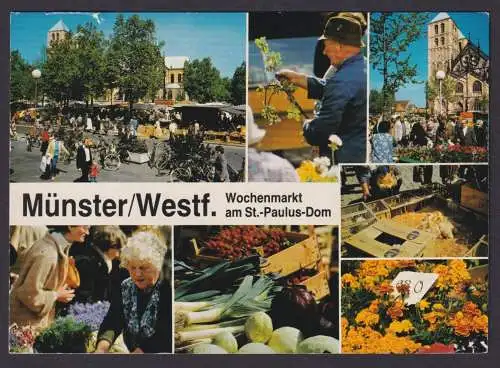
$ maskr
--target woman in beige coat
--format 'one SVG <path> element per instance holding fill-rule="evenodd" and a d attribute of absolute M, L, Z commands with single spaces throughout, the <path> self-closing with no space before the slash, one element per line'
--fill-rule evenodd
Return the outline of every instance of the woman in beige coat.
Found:
<path fill-rule="evenodd" d="M 10 296 L 10 323 L 20 326 L 30 326 L 38 331 L 50 325 L 54 319 L 56 301 L 68 304 L 74 297 L 74 290 L 68 288 L 66 282 L 69 261 L 68 254 L 72 242 L 82 243 L 89 232 L 89 226 L 78 225 L 76 226 L 54 226 L 48 229 L 52 231 L 34 244 L 26 253 L 18 278 L 14 284 Z"/>

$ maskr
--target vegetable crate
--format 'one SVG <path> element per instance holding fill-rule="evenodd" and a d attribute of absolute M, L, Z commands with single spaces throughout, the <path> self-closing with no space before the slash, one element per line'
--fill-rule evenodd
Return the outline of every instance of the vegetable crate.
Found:
<path fill-rule="evenodd" d="M 488 282 L 489 266 L 488 264 L 484 264 L 486 265 L 482 265 L 474 267 L 468 269 L 470 275 L 473 282 Z"/>
<path fill-rule="evenodd" d="M 359 203 L 357 204 L 349 205 L 341 208 L 341 234 L 343 241 L 356 233 L 376 222 L 376 217 L 370 208 L 364 203 Z"/>
<path fill-rule="evenodd" d="M 290 232 L 285 232 L 285 236 L 293 245 L 283 250 L 264 259 L 261 265 L 261 271 L 263 274 L 274 273 L 278 273 L 282 276 L 287 276 L 303 268 L 311 268 L 312 265 L 316 266 L 321 257 L 319 248 L 315 236 L 309 236 L 305 234 Z M 196 239 L 192 239 L 190 243 L 194 248 L 193 253 L 194 255 L 193 260 L 200 264 L 215 264 L 223 261 L 224 259 L 215 256 L 203 255 L 203 248 L 198 247 Z"/>
<path fill-rule="evenodd" d="M 433 234 L 398 223 L 392 220 L 382 220 L 368 227 L 346 240 L 347 244 L 365 253 L 378 258 L 409 257 L 420 257 L 425 247 L 434 241 L 436 237 Z"/>
<path fill-rule="evenodd" d="M 488 206 L 489 202 L 488 198 L 488 194 L 480 191 L 468 185 L 463 185 L 461 188 L 460 202 L 462 206 L 478 212 L 487 215 L 488 213 Z"/>
<path fill-rule="evenodd" d="M 295 244 L 267 258 L 261 268 L 261 272 L 265 274 L 272 273 L 278 273 L 282 276 L 287 276 L 303 268 L 307 268 L 318 263 L 320 259 L 320 251 L 315 236 L 309 236 L 301 233 L 287 232 L 285 237 Z"/>
<path fill-rule="evenodd" d="M 390 210 L 392 217 L 408 212 L 413 212 L 425 207 L 428 203 L 432 201 L 433 195 L 429 195 L 424 197 L 420 197 L 413 194 L 414 193 L 408 192 L 410 193 L 402 193 L 395 196 L 389 197 L 382 200 L 382 201 Z"/>
<path fill-rule="evenodd" d="M 299 285 L 305 286 L 309 292 L 313 294 L 315 299 L 319 301 L 330 294 L 328 282 L 328 276 L 326 271 L 322 271 L 300 283 Z"/>
<path fill-rule="evenodd" d="M 366 203 L 366 205 L 374 214 L 378 220 L 389 219 L 391 218 L 391 212 L 389 207 L 381 200 L 377 200 L 375 201 Z"/>

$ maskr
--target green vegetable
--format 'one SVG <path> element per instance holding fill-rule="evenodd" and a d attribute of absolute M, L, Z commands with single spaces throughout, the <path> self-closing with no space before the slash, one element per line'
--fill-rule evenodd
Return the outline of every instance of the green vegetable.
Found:
<path fill-rule="evenodd" d="M 340 354 L 340 345 L 338 340 L 332 337 L 328 336 L 321 335 L 317 335 L 308 338 L 299 343 L 297 347 L 297 353 L 301 353 L 306 354 L 310 353 L 317 354 L 322 354 L 326 353 L 331 354 Z"/>
<path fill-rule="evenodd" d="M 92 330 L 90 326 L 84 323 L 75 321 L 73 317 L 57 318 L 52 325 L 40 333 L 35 339 L 34 348 L 38 353 L 83 353 L 87 351 L 87 347 L 88 341 L 91 337 Z"/>
<path fill-rule="evenodd" d="M 297 345 L 303 340 L 303 336 L 300 330 L 292 327 L 282 327 L 274 331 L 267 345 L 276 352 L 279 353 L 296 353 Z"/>
<path fill-rule="evenodd" d="M 225 319 L 238 318 L 247 316 L 258 311 L 266 311 L 270 309 L 273 296 L 275 291 L 277 290 L 272 279 L 266 276 L 256 277 L 254 282 L 254 276 L 246 276 L 243 280 L 238 288 L 231 298 L 211 309 L 200 311 L 176 311 L 175 316 L 175 324 L 177 331 L 189 325 L 199 323 L 207 323 L 219 321 Z"/>
<path fill-rule="evenodd" d="M 218 333 L 213 340 L 213 344 L 217 345 L 225 350 L 229 353 L 234 353 L 238 351 L 238 346 L 237 341 L 233 334 L 227 331 L 226 331 Z"/>
<path fill-rule="evenodd" d="M 240 348 L 240 350 L 236 353 L 241 354 L 275 354 L 275 351 L 274 351 L 268 346 L 264 344 L 260 343 L 249 343 Z"/>
<path fill-rule="evenodd" d="M 183 331 L 176 331 L 175 336 L 175 344 L 180 345 L 196 340 L 211 338 L 212 339 L 220 332 L 240 333 L 244 331 L 244 326 L 236 326 L 234 327 L 222 327 L 203 330 Z"/>
<path fill-rule="evenodd" d="M 247 337 L 251 342 L 262 343 L 266 343 L 270 338 L 273 332 L 273 326 L 272 319 L 264 312 L 258 312 L 251 315 L 247 320 L 245 324 L 245 333 Z"/>
<path fill-rule="evenodd" d="M 228 352 L 219 346 L 211 344 L 199 344 L 194 347 L 193 346 L 192 353 L 195 354 L 227 354 Z"/>

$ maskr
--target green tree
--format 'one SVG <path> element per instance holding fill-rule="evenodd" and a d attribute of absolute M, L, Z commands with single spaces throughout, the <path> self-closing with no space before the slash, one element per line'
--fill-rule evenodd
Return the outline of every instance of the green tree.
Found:
<path fill-rule="evenodd" d="M 79 56 L 75 49 L 74 39 L 71 36 L 52 45 L 47 51 L 47 59 L 42 68 L 43 90 L 48 97 L 58 102 L 67 104 L 71 98 L 79 100 L 83 98 L 83 90 L 80 78 L 81 69 Z"/>
<path fill-rule="evenodd" d="M 186 92 L 192 100 L 202 103 L 217 101 L 230 101 L 230 94 L 229 90 L 230 86 L 230 82 L 229 78 L 221 78 L 219 70 L 213 65 L 211 59 L 208 57 L 200 60 L 196 59 L 191 62 L 187 61 L 184 66 L 184 88 Z"/>
<path fill-rule="evenodd" d="M 244 62 L 238 67 L 237 67 L 233 75 L 230 88 L 232 101 L 233 105 L 240 105 L 245 104 L 246 100 L 246 65 Z"/>
<path fill-rule="evenodd" d="M 81 92 L 87 104 L 89 103 L 93 105 L 94 98 L 98 97 L 104 93 L 105 83 L 105 39 L 103 31 L 98 31 L 95 25 L 89 22 L 82 26 L 77 26 L 77 32 L 74 37 L 75 43 L 75 47 L 74 52 L 78 55 L 79 81 Z"/>
<path fill-rule="evenodd" d="M 34 97 L 35 82 L 31 75 L 31 71 L 35 68 L 22 58 L 22 56 L 18 50 L 13 50 L 10 54 L 10 100 L 11 102 L 23 100 L 32 100 Z"/>
<path fill-rule="evenodd" d="M 428 18 L 427 14 L 423 13 L 396 13 L 388 12 L 386 13 L 379 13 L 371 17 L 370 26 L 370 61 L 375 69 L 383 76 L 383 88 L 382 86 L 383 108 L 384 114 L 390 113 L 391 105 L 389 104 L 390 96 L 395 94 L 399 89 L 409 83 L 421 83 L 417 78 L 417 66 L 410 63 L 411 55 L 407 52 L 410 45 L 419 38 L 423 31 Z"/>
<path fill-rule="evenodd" d="M 132 110 L 133 103 L 146 96 L 151 95 L 151 91 L 156 91 L 161 88 L 163 75 L 164 62 L 161 52 L 162 43 L 157 41 L 155 25 L 152 20 L 142 20 L 139 16 L 134 15 L 126 19 L 123 15 L 118 15 L 115 22 L 110 42 L 110 49 L 109 56 L 116 64 L 116 68 L 110 68 L 108 62 L 106 80 L 108 85 L 112 80 L 124 95 L 129 104 L 129 109 Z"/>
<path fill-rule="evenodd" d="M 455 102 L 459 99 L 456 95 L 456 87 L 457 83 L 456 80 L 448 75 L 447 74 L 442 82 L 441 89 L 441 93 L 444 110 L 445 108 L 446 115 L 448 114 L 449 104 Z M 430 105 L 433 106 L 433 102 L 439 97 L 439 81 L 432 75 L 428 82 L 426 82 L 426 98 Z"/>

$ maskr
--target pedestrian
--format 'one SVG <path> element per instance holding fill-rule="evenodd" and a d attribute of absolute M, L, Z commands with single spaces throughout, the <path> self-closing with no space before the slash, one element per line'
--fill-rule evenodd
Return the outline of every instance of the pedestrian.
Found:
<path fill-rule="evenodd" d="M 218 182 L 230 182 L 230 179 L 228 169 L 228 165 L 227 160 L 224 154 L 224 148 L 219 145 L 215 147 L 216 156 L 215 161 L 215 181 Z"/>
<path fill-rule="evenodd" d="M 69 266 L 69 249 L 74 242 L 82 244 L 89 232 L 89 227 L 84 225 L 70 226 L 49 226 L 49 233 L 39 240 L 35 242 L 27 252 L 20 270 L 19 275 L 12 288 L 10 295 L 10 324 L 14 323 L 21 327 L 30 326 L 38 332 L 47 327 L 54 321 L 56 302 L 63 303 L 69 303 L 74 297 L 74 289 L 70 289 L 67 285 Z"/>
<path fill-rule="evenodd" d="M 84 128 L 88 131 L 92 131 L 94 130 L 91 117 L 87 113 L 86 118 L 86 128 Z"/>
<path fill-rule="evenodd" d="M 372 147 L 371 158 L 371 162 L 382 163 L 393 163 L 393 145 L 394 139 L 389 133 L 389 121 L 381 121 L 377 126 L 377 133 L 373 134 L 371 145 Z"/>
<path fill-rule="evenodd" d="M 100 167 L 96 160 L 94 159 L 90 167 L 89 174 L 89 182 L 93 182 L 95 183 L 97 182 L 97 178 L 100 172 Z"/>
<path fill-rule="evenodd" d="M 91 143 L 92 143 L 90 139 L 86 138 L 82 143 L 78 149 L 77 153 L 76 164 L 77 168 L 81 170 L 81 177 L 75 180 L 75 182 L 89 182 L 89 174 L 91 165 L 93 161 L 92 157 L 92 153 L 90 149 Z"/>
<path fill-rule="evenodd" d="M 57 174 L 57 165 L 59 157 L 61 152 L 64 152 L 69 157 L 69 152 L 64 145 L 64 144 L 59 138 L 52 135 L 49 139 L 48 149 L 47 147 L 46 155 L 50 161 L 50 178 L 54 181 Z"/>
<path fill-rule="evenodd" d="M 360 48 L 364 47 L 362 40 L 362 23 L 354 17 L 340 14 L 329 19 L 320 40 L 323 44 L 323 54 L 327 56 L 331 63 L 336 69 L 335 73 L 330 73 L 323 79 L 285 69 L 277 73 L 278 78 L 287 79 L 298 86 L 307 89 L 309 98 L 321 99 L 321 106 L 316 117 L 305 122 L 303 126 L 303 135 L 307 142 L 314 146 L 319 146 L 319 152 L 320 156 L 332 157 L 328 139 L 332 135 L 337 135 L 344 143 L 342 147 L 335 151 L 336 157 L 335 161 L 340 163 L 355 162 L 366 162 L 366 92 L 367 88 L 366 77 L 367 70 L 366 61 Z M 357 19 L 365 19 L 361 13 Z"/>

